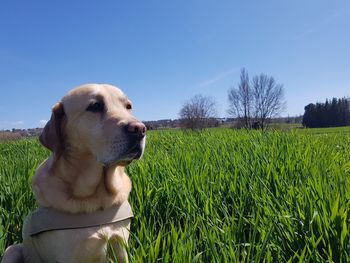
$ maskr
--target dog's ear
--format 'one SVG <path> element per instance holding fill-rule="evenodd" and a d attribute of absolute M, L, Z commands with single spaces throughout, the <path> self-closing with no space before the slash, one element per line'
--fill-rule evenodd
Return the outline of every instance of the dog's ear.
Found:
<path fill-rule="evenodd" d="M 62 154 L 64 146 L 64 142 L 63 138 L 64 134 L 63 132 L 62 121 L 65 114 L 64 111 L 63 105 L 60 101 L 59 103 L 56 103 L 52 109 L 52 114 L 50 119 L 45 126 L 39 138 L 39 140 L 43 146 L 44 146 L 53 152 L 57 159 Z"/>

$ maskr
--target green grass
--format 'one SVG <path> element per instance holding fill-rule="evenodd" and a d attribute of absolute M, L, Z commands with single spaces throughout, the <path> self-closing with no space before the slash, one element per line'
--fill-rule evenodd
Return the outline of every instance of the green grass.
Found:
<path fill-rule="evenodd" d="M 128 167 L 128 171 L 134 185 L 130 198 L 135 216 L 132 224 L 128 250 L 130 262 L 339 262 L 350 262 L 350 236 L 348 230 L 350 226 L 350 133 L 334 132 L 322 136 L 305 131 L 281 132 L 237 131 L 226 129 L 212 129 L 199 133 L 175 131 L 153 131 L 148 133 L 148 141 L 144 158 Z M 48 154 L 35 140 L 22 140 L 13 142 L 0 143 L 0 252 L 9 244 L 22 241 L 20 234 L 23 218 L 36 205 L 30 189 L 30 178 L 37 166 Z"/>
<path fill-rule="evenodd" d="M 274 130 L 288 131 L 294 129 L 302 128 L 303 127 L 302 124 L 298 123 L 269 123 L 267 129 Z"/>
<path fill-rule="evenodd" d="M 311 134 L 334 134 L 332 133 L 340 134 L 338 133 L 346 134 L 350 134 L 350 126 L 346 126 L 342 127 L 334 127 L 324 128 L 320 128 L 304 129 L 305 132 Z"/>

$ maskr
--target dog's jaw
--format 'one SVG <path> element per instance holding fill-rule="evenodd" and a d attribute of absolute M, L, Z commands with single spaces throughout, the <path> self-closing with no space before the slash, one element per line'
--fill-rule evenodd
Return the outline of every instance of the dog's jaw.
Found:
<path fill-rule="evenodd" d="M 132 142 L 125 142 L 121 143 L 119 139 L 112 143 L 111 148 L 108 152 L 97 157 L 97 161 L 106 167 L 117 165 L 125 166 L 131 163 L 132 161 L 137 160 L 142 158 L 144 152 L 146 141 L 146 136 L 139 140 Z"/>

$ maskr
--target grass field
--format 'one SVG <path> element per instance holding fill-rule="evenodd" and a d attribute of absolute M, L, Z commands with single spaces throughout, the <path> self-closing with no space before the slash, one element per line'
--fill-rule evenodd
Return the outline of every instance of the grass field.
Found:
<path fill-rule="evenodd" d="M 135 216 L 132 226 L 128 251 L 130 262 L 338 262 L 350 262 L 350 132 L 313 132 L 309 130 L 282 132 L 237 131 L 226 129 L 213 129 L 198 133 L 186 133 L 179 131 L 152 131 L 148 133 L 148 141 L 144 159 L 129 166 L 128 171 L 134 184 L 130 199 Z M 36 204 L 30 189 L 30 179 L 38 164 L 50 154 L 34 139 L 0 143 L 0 254 L 7 245 L 21 241 L 21 228 L 24 217 Z"/>
<path fill-rule="evenodd" d="M 342 135 L 350 134 L 350 126 L 346 126 L 344 127 L 337 127 L 321 128 L 303 129 L 304 132 L 311 134 L 329 134 L 327 135 L 334 134 L 344 134 Z"/>

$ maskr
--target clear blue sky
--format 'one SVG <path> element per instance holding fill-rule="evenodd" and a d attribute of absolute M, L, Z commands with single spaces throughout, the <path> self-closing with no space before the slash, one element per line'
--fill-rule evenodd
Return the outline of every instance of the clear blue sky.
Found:
<path fill-rule="evenodd" d="M 303 114 L 303 107 L 310 102 L 323 101 L 327 98 L 350 96 L 350 1 L 329 0 L 243 1 L 184 0 L 168 1 L 161 0 L 127 1 L 108 0 L 100 1 L 35 1 L 2 0 L 0 4 L 0 129 L 39 127 L 50 117 L 50 107 L 71 88 L 84 83 L 109 83 L 119 86 L 133 102 L 135 115 L 142 120 L 152 120 L 168 118 L 177 118 L 180 107 L 190 97 L 198 93 L 213 96 L 220 106 L 220 116 L 227 116 L 227 90 L 238 83 L 240 67 L 246 67 L 250 75 L 264 73 L 274 76 L 276 80 L 284 85 L 287 108 L 283 115 Z"/>

